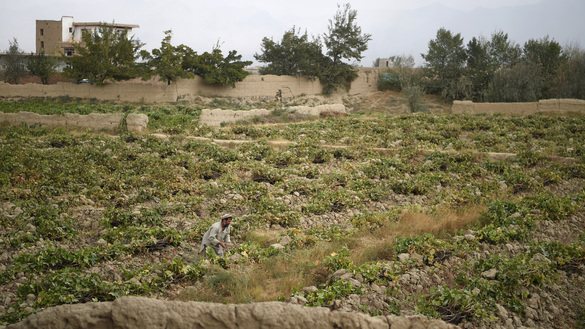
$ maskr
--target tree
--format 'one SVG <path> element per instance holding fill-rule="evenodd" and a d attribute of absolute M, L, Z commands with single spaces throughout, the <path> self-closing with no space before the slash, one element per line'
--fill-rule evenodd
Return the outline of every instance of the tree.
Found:
<path fill-rule="evenodd" d="M 509 67 L 519 63 L 522 55 L 522 50 L 518 45 L 508 39 L 508 34 L 501 31 L 499 31 L 492 34 L 491 39 L 487 44 L 489 57 L 490 57 L 490 64 L 493 68 L 495 70 L 505 67 Z"/>
<path fill-rule="evenodd" d="M 564 52 L 567 58 L 567 61 L 563 63 L 560 68 L 556 83 L 558 87 L 557 93 L 557 97 L 562 98 L 570 98 L 585 99 L 585 51 L 578 46 L 574 45 L 565 47 Z"/>
<path fill-rule="evenodd" d="M 13 37 L 13 41 L 9 41 L 9 48 L 3 61 L 4 69 L 4 78 L 8 83 L 18 84 L 19 80 L 26 75 L 26 64 L 23 51 L 19 47 L 17 39 Z"/>
<path fill-rule="evenodd" d="M 214 48 L 211 53 L 207 52 L 199 56 L 194 52 L 184 52 L 184 56 L 182 64 L 183 69 L 193 73 L 203 78 L 205 83 L 212 84 L 218 84 L 224 86 L 230 85 L 235 88 L 235 83 L 243 80 L 249 73 L 243 69 L 253 63 L 250 61 L 241 61 L 242 56 L 237 54 L 235 50 L 229 51 L 228 56 L 224 57 L 218 43 Z"/>
<path fill-rule="evenodd" d="M 268 64 L 260 73 L 265 74 L 285 74 L 313 78 L 318 77 L 323 88 L 323 94 L 329 94 L 339 87 L 349 88 L 352 81 L 358 77 L 357 69 L 353 66 L 342 61 L 345 60 L 361 60 L 363 51 L 367 50 L 367 42 L 372 39 L 370 34 L 362 34 L 361 27 L 356 25 L 357 11 L 351 9 L 350 5 L 346 4 L 342 9 L 340 5 L 334 19 L 329 21 L 329 33 L 324 35 L 324 41 L 328 50 L 326 55 L 322 55 L 320 39 L 314 39 L 309 42 L 307 33 L 300 35 L 294 27 L 289 31 L 285 32 L 283 39 L 280 43 L 275 43 L 272 39 L 264 38 L 262 45 L 262 54 L 255 54 L 255 59 Z"/>
<path fill-rule="evenodd" d="M 146 51 L 142 51 L 141 54 L 146 66 L 143 76 L 145 80 L 149 78 L 153 75 L 158 75 L 161 81 L 166 81 L 169 85 L 176 77 L 187 78 L 194 77 L 194 73 L 185 70 L 182 64 L 185 54 L 196 54 L 192 49 L 184 45 L 174 46 L 171 44 L 172 34 L 172 30 L 167 30 L 161 44 L 160 48 L 152 50 L 152 55 Z"/>
<path fill-rule="evenodd" d="M 339 5 L 336 13 L 333 19 L 329 21 L 328 34 L 324 34 L 324 42 L 326 46 L 328 58 L 324 58 L 321 63 L 319 79 L 323 87 L 323 94 L 329 94 L 341 86 L 348 90 L 351 85 L 351 82 L 357 78 L 358 74 L 355 67 L 344 62 L 341 60 L 354 60 L 359 62 L 363 58 L 362 53 L 367 49 L 367 45 L 371 38 L 370 34 L 363 34 L 361 28 L 356 23 L 357 11 L 352 9 L 348 2 L 343 8 Z"/>
<path fill-rule="evenodd" d="M 144 44 L 128 36 L 126 30 L 120 32 L 114 28 L 104 24 L 100 28 L 90 32 L 84 32 L 83 37 L 83 41 L 75 45 L 76 55 L 68 57 L 63 55 L 62 57 L 68 66 L 64 69 L 64 75 L 77 80 L 82 79 L 87 79 L 97 85 L 102 85 L 109 81 L 127 80 L 139 76 L 139 69 L 136 61 L 138 58 L 138 51 Z"/>
<path fill-rule="evenodd" d="M 37 55 L 32 54 L 27 64 L 27 68 L 32 75 L 37 76 L 41 79 L 42 84 L 48 84 L 51 76 L 56 72 L 57 62 L 56 58 L 51 56 L 47 56 L 42 48 L 41 50 Z"/>
<path fill-rule="evenodd" d="M 531 62 L 522 62 L 511 67 L 507 67 L 497 71 L 490 85 L 488 96 L 488 101 L 493 102 L 532 102 L 540 100 L 543 82 L 542 78 L 541 67 Z"/>
<path fill-rule="evenodd" d="M 269 64 L 260 70 L 261 74 L 301 76 L 311 78 L 319 77 L 320 65 L 323 61 L 322 47 L 319 38 L 310 39 L 306 31 L 303 35 L 294 27 L 290 30 L 285 32 L 280 42 L 276 42 L 272 39 L 267 38 L 263 38 L 261 47 L 262 51 L 260 54 L 256 53 L 253 57 L 260 62 Z"/>
<path fill-rule="evenodd" d="M 334 64 L 340 63 L 342 59 L 359 61 L 363 58 L 362 53 L 367 49 L 367 45 L 371 38 L 371 34 L 362 34 L 361 27 L 356 25 L 357 11 L 351 9 L 351 6 L 348 2 L 343 8 L 338 4 L 338 10 L 333 19 L 329 21 L 328 34 L 324 34 L 324 41 L 328 50 L 327 54 L 332 60 Z"/>
<path fill-rule="evenodd" d="M 493 75 L 494 71 L 488 51 L 489 47 L 489 43 L 483 38 L 478 39 L 474 37 L 467 45 L 466 53 L 467 53 L 467 73 L 472 85 L 472 99 L 476 101 L 482 101 L 485 99 L 488 87 Z"/>
<path fill-rule="evenodd" d="M 537 65 L 542 68 L 540 71 L 542 75 L 541 79 L 545 82 L 543 85 L 542 96 L 546 98 L 553 97 L 555 96 L 553 90 L 555 89 L 554 82 L 559 72 L 562 63 L 566 62 L 567 60 L 562 51 L 562 48 L 559 43 L 553 40 L 549 40 L 548 36 L 539 40 L 531 39 L 524 44 L 524 59 L 529 62 Z"/>
<path fill-rule="evenodd" d="M 426 62 L 425 68 L 429 81 L 428 88 L 430 92 L 437 93 L 441 93 L 443 97 L 450 100 L 460 98 L 460 93 L 466 83 L 461 79 L 463 75 L 467 57 L 465 49 L 463 46 L 463 39 L 459 33 L 454 35 L 448 30 L 441 28 L 437 32 L 436 39 L 429 41 L 428 52 L 421 55 Z"/>

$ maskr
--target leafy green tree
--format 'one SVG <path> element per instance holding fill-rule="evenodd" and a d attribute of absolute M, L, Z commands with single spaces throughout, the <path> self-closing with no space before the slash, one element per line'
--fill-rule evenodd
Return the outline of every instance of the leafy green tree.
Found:
<path fill-rule="evenodd" d="M 555 81 L 557 88 L 556 95 L 560 98 L 570 98 L 585 99 L 585 51 L 578 46 L 569 46 L 564 49 L 564 53 L 567 57 L 567 61 L 561 64 L 558 75 Z"/>
<path fill-rule="evenodd" d="M 333 19 L 329 21 L 328 33 L 324 34 L 324 42 L 327 49 L 327 59 L 322 59 L 319 78 L 322 85 L 324 94 L 329 94 L 338 88 L 343 87 L 348 90 L 352 81 L 358 77 L 357 69 L 353 66 L 342 61 L 349 60 L 359 61 L 363 58 L 362 53 L 367 50 L 367 45 L 371 38 L 371 34 L 363 33 L 361 27 L 357 25 L 356 21 L 357 17 L 357 11 L 351 9 L 350 3 L 346 3 L 343 7 L 338 4 L 338 9 Z"/>
<path fill-rule="evenodd" d="M 13 37 L 13 41 L 9 41 L 9 48 L 7 51 L 3 61 L 4 71 L 4 79 L 8 82 L 14 84 L 18 84 L 19 80 L 26 75 L 26 64 L 23 51 L 19 47 L 17 39 Z"/>
<path fill-rule="evenodd" d="M 235 50 L 229 51 L 228 56 L 224 57 L 221 50 L 217 44 L 210 54 L 209 52 L 199 55 L 192 51 L 185 52 L 182 64 L 183 69 L 193 73 L 203 78 L 205 83 L 212 84 L 218 84 L 224 86 L 229 85 L 235 88 L 235 83 L 243 80 L 249 73 L 243 69 L 253 63 L 250 61 L 241 61 L 242 56 L 237 54 Z"/>
<path fill-rule="evenodd" d="M 75 45 L 76 53 L 74 56 L 61 56 L 67 65 L 64 70 L 64 76 L 78 80 L 83 79 L 87 79 L 97 85 L 102 85 L 109 81 L 116 81 L 132 79 L 139 76 L 139 70 L 136 61 L 138 58 L 138 50 L 144 45 L 139 41 L 129 36 L 126 30 L 120 31 L 110 26 L 103 24 L 100 28 L 92 31 L 85 31 L 83 35 L 83 41 Z"/>
<path fill-rule="evenodd" d="M 466 51 L 463 45 L 463 39 L 460 34 L 454 34 L 450 31 L 444 28 L 440 28 L 437 32 L 435 40 L 429 41 L 428 52 L 421 55 L 425 61 L 425 70 L 429 79 L 428 90 L 433 93 L 440 93 L 446 99 L 450 100 L 467 97 L 469 95 L 462 95 L 470 83 L 462 78 L 464 73 L 467 56 Z"/>
<path fill-rule="evenodd" d="M 342 62 L 336 63 L 331 59 L 327 57 L 322 57 L 320 64 L 319 80 L 323 88 L 322 92 L 326 95 L 330 94 L 340 87 L 344 87 L 347 91 L 351 86 L 351 82 L 358 77 L 358 72 L 356 68 L 351 65 Z"/>
<path fill-rule="evenodd" d="M 361 28 L 356 23 L 357 11 L 351 9 L 350 5 L 346 4 L 343 8 L 339 6 L 336 14 L 333 19 L 329 21 L 329 33 L 324 35 L 324 41 L 328 50 L 326 55 L 322 54 L 320 39 L 316 38 L 310 41 L 306 32 L 302 36 L 294 27 L 285 33 L 281 42 L 279 43 L 267 38 L 262 39 L 262 54 L 255 54 L 255 58 L 261 62 L 269 64 L 261 70 L 262 74 L 292 75 L 313 78 L 319 78 L 324 94 L 329 94 L 340 87 L 349 88 L 352 81 L 358 77 L 357 69 L 353 66 L 342 61 L 345 60 L 361 60 L 363 51 L 367 50 L 367 44 L 371 39 L 371 35 L 362 33 Z"/>
<path fill-rule="evenodd" d="M 494 76 L 489 88 L 488 97 L 488 102 L 533 102 L 538 100 L 542 97 L 543 76 L 541 72 L 543 68 L 532 62 L 523 62 L 513 66 L 504 68 L 497 71 Z"/>
<path fill-rule="evenodd" d="M 171 44 L 172 34 L 172 30 L 167 30 L 161 44 L 160 48 L 152 50 L 152 54 L 144 50 L 141 53 L 145 68 L 143 72 L 143 79 L 148 79 L 152 76 L 155 75 L 159 76 L 160 81 L 165 81 L 169 84 L 178 77 L 183 78 L 192 78 L 195 73 L 187 71 L 183 68 L 183 60 L 186 54 L 195 54 L 192 49 L 184 45 L 174 46 Z"/>
<path fill-rule="evenodd" d="M 508 39 L 508 34 L 501 31 L 499 31 L 492 34 L 491 39 L 487 44 L 490 61 L 490 65 L 496 70 L 505 67 L 509 67 L 518 63 L 519 63 L 522 55 L 522 49 L 516 44 Z"/>
<path fill-rule="evenodd" d="M 338 4 L 338 10 L 333 19 L 329 21 L 328 34 L 324 34 L 324 42 L 328 50 L 327 54 L 332 60 L 334 64 L 340 63 L 342 59 L 359 61 L 363 58 L 362 53 L 367 50 L 367 45 L 371 38 L 371 34 L 362 33 L 361 27 L 356 24 L 357 11 L 351 9 L 351 6 L 348 2 L 343 8 Z"/>
<path fill-rule="evenodd" d="M 467 45 L 467 71 L 466 73 L 472 84 L 472 99 L 475 101 L 482 101 L 485 99 L 488 87 L 493 75 L 494 71 L 491 59 L 488 52 L 489 43 L 483 38 L 478 39 L 474 37 Z"/>
<path fill-rule="evenodd" d="M 42 84 L 48 84 L 51 76 L 55 74 L 57 65 L 57 59 L 52 56 L 47 56 L 42 48 L 41 50 L 37 55 L 31 54 L 27 64 L 27 68 L 32 75 L 37 76 L 41 79 Z"/>
<path fill-rule="evenodd" d="M 531 39 L 524 44 L 524 59 L 541 67 L 540 71 L 542 75 L 541 79 L 545 82 L 542 86 L 542 97 L 546 98 L 555 97 L 554 93 L 555 87 L 554 83 L 562 63 L 566 62 L 566 57 L 563 53 L 561 45 L 547 36 L 539 40 Z"/>
<path fill-rule="evenodd" d="M 310 39 L 306 31 L 303 35 L 294 27 L 290 30 L 285 32 L 280 42 L 276 42 L 272 39 L 267 38 L 263 38 L 261 47 L 262 51 L 260 54 L 256 53 L 253 57 L 260 62 L 268 64 L 259 71 L 263 74 L 301 76 L 311 78 L 319 77 L 320 65 L 323 61 L 322 47 L 319 38 Z"/>

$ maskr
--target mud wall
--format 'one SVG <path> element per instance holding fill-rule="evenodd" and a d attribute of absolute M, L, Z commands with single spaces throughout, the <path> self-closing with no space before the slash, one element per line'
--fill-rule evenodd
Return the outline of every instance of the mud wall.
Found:
<path fill-rule="evenodd" d="M 146 130 L 148 122 L 148 116 L 144 114 L 128 114 L 125 121 L 125 114 L 102 114 L 94 113 L 86 115 L 73 114 L 55 115 L 43 115 L 30 112 L 10 113 L 6 113 L 0 112 L 0 124 L 7 125 L 17 125 L 26 124 L 30 126 L 40 126 L 50 128 L 62 127 L 72 129 L 79 129 L 97 131 L 119 132 L 123 127 L 125 122 L 127 130 L 133 132 L 141 132 Z"/>
<path fill-rule="evenodd" d="M 228 86 L 217 86 L 205 84 L 199 76 L 193 79 L 179 79 L 169 85 L 134 83 L 115 83 L 102 86 L 95 86 L 88 84 L 58 83 L 54 85 L 26 84 L 22 85 L 11 85 L 0 81 L 0 97 L 8 98 L 29 97 L 56 97 L 67 96 L 77 98 L 91 98 L 116 101 L 152 103 L 168 103 L 182 100 L 189 101 L 198 96 L 211 97 L 215 96 L 228 97 L 275 97 L 278 91 L 285 97 L 292 97 L 302 95 L 316 95 L 321 94 L 322 88 L 319 81 L 300 77 L 267 75 L 249 75 L 244 81 L 236 83 L 235 88 Z M 348 94 L 358 94 L 376 91 L 378 83 L 378 70 L 374 68 L 361 68 L 357 79 L 352 84 Z M 339 93 L 346 94 L 345 90 Z"/>
<path fill-rule="evenodd" d="M 514 103 L 475 103 L 471 101 L 454 101 L 451 110 L 452 113 L 459 114 L 480 114 L 499 113 L 511 115 L 526 115 L 538 113 L 558 113 L 562 114 L 573 113 L 585 113 L 585 100 L 571 99 L 548 99 L 536 102 Z"/>
<path fill-rule="evenodd" d="M 81 329 L 89 328 L 98 329 L 186 328 L 232 328 L 236 329 L 275 328 L 285 329 L 300 328 L 390 329 L 453 329 L 459 328 L 439 320 L 428 320 L 422 316 L 416 317 L 381 316 L 373 317 L 364 314 L 339 311 L 331 311 L 327 308 L 321 307 L 312 308 L 277 302 L 256 303 L 240 305 L 169 301 L 164 301 L 139 297 L 123 297 L 111 302 L 77 304 L 56 306 L 30 316 L 21 322 L 7 326 L 7 329 Z"/>

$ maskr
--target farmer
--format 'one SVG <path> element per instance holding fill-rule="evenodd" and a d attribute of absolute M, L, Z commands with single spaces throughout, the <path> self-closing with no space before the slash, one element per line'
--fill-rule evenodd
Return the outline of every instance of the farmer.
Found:
<path fill-rule="evenodd" d="M 200 252 L 206 252 L 206 247 L 211 247 L 216 255 L 220 256 L 224 256 L 224 249 L 227 243 L 231 243 L 230 236 L 230 225 L 232 221 L 232 214 L 226 214 L 222 216 L 220 221 L 213 224 L 204 235 L 201 246 Z"/>

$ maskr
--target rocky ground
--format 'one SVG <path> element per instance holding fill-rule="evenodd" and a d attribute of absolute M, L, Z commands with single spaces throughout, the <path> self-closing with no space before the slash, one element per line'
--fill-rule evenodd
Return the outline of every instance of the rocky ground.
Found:
<path fill-rule="evenodd" d="M 469 261 L 485 259 L 492 255 L 505 255 L 511 257 L 525 253 L 530 247 L 527 243 L 512 242 L 504 244 L 480 244 L 480 251 L 461 256 L 447 257 L 434 267 L 425 265 L 422 256 L 415 254 L 401 254 L 391 261 L 383 260 L 390 267 L 392 263 L 419 264 L 396 281 L 386 285 L 366 284 L 361 276 L 346 270 L 338 270 L 328 279 L 341 278 L 362 289 L 365 293 L 360 295 L 354 294 L 339 299 L 328 305 L 329 309 L 364 313 L 364 307 L 384 313 L 393 308 L 400 309 L 400 315 L 409 316 L 417 314 L 413 300 L 417 296 L 427 292 L 433 287 L 452 284 L 456 275 L 466 271 L 464 264 Z M 526 308 L 521 315 L 514 313 L 497 300 L 498 313 L 492 318 L 484 318 L 480 320 L 463 320 L 457 324 L 463 328 L 575 328 L 584 325 L 575 321 L 585 314 L 585 272 L 582 267 L 560 271 L 558 281 L 542 287 L 532 286 L 526 290 Z M 196 241 L 174 247 L 169 246 L 135 257 L 101 262 L 89 269 L 88 273 L 96 273 L 112 282 L 124 280 L 121 266 L 138 269 L 148 264 L 179 257 L 188 262 L 194 261 L 198 256 L 199 245 Z M 71 209 L 70 216 L 78 219 L 75 228 L 85 233 L 73 247 L 65 241 L 55 246 L 73 250 L 104 245 L 106 241 L 99 238 L 104 228 L 100 224 L 106 210 L 82 195 L 62 195 L 56 202 L 71 201 L 82 205 Z M 530 243 L 547 242 L 578 243 L 585 233 L 585 210 L 583 209 L 562 221 L 538 221 L 536 229 L 531 232 Z M 404 100 L 397 95 L 390 97 L 386 94 L 374 94 L 367 98 L 355 96 L 342 100 L 348 107 L 355 109 L 365 108 L 404 114 L 407 110 Z M 352 226 L 349 220 L 355 213 L 352 209 L 300 218 L 302 229 L 335 225 L 346 227 Z M 16 298 L 16 291 L 19 286 L 27 283 L 32 273 L 16 273 L 16 279 L 0 287 L 0 313 L 7 312 Z M 421 205 L 427 204 L 426 196 L 394 194 L 383 202 L 370 204 L 372 212 L 385 210 L 392 206 L 401 206 L 415 203 Z M 34 253 L 44 246 L 42 239 L 32 246 L 0 253 L 0 272 L 4 272 L 19 255 Z M 548 189 L 558 195 L 574 194 L 583 190 L 585 183 L 581 178 L 550 185 Z M 196 218 L 187 216 L 181 218 L 168 216 L 162 219 L 169 228 L 185 229 L 194 225 Z M 4 197 L 0 205 L 0 217 L 8 219 L 17 217 L 23 211 Z M 307 197 L 298 193 L 284 196 L 277 200 L 295 209 L 307 203 Z M 183 285 L 172 285 L 168 290 L 152 297 L 162 300 L 176 300 L 183 289 L 190 288 Z M 470 230 L 453 238 L 474 241 L 476 232 Z M 287 303 L 304 305 L 307 300 L 300 294 L 288 299 Z M 226 203 L 243 197 L 239 194 L 227 193 L 219 203 Z M 497 271 L 485 271 L 481 276 L 487 281 L 497 280 Z M 37 297 L 33 295 L 19 307 L 33 311 L 32 305 Z M 316 106 L 323 101 L 315 98 L 303 101 L 301 105 Z M 431 108 L 439 113 L 447 109 L 443 105 L 437 103 Z M 273 225 L 271 229 L 275 238 L 283 230 Z M 547 255 L 540 253 L 533 257 L 540 261 L 547 261 Z M 307 294 L 318 288 L 310 286 L 303 289 Z M 213 100 L 201 99 L 202 104 L 213 105 Z M 37 228 L 31 225 L 26 230 L 33 233 Z M 152 207 L 153 204 L 144 203 L 142 207 Z M 267 183 L 267 188 L 275 187 Z"/>

